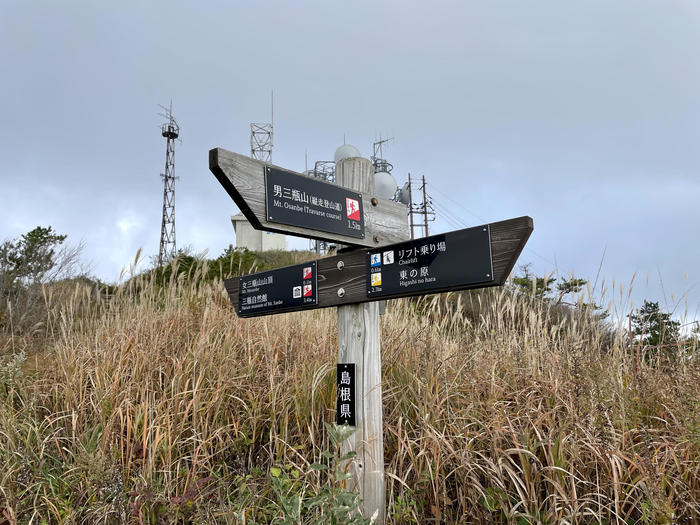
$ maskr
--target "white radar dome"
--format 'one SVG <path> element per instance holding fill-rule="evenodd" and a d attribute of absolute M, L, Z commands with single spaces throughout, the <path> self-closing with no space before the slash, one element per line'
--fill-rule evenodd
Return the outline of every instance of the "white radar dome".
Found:
<path fill-rule="evenodd" d="M 381 198 L 388 199 L 392 199 L 397 191 L 397 184 L 393 176 L 387 172 L 377 172 L 375 175 L 375 195 Z"/>
<path fill-rule="evenodd" d="M 349 144 L 344 144 L 338 148 L 335 152 L 334 157 L 334 161 L 337 163 L 342 160 L 349 158 L 361 157 L 361 154 L 359 150 L 353 146 Z"/>

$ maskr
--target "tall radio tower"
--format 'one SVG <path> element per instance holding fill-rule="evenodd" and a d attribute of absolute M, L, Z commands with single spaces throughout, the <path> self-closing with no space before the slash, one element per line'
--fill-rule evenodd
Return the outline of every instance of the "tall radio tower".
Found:
<path fill-rule="evenodd" d="M 158 114 L 168 120 L 161 126 L 162 136 L 166 138 L 166 149 L 165 172 L 161 174 L 164 182 L 163 203 L 162 221 L 158 264 L 160 268 L 176 256 L 175 213 L 175 188 L 174 163 L 174 147 L 175 141 L 179 136 L 179 127 L 172 113 L 172 100 L 169 107 L 160 106 L 165 112 Z"/>
<path fill-rule="evenodd" d="M 272 91 L 271 96 L 271 123 L 251 123 L 251 136 L 250 140 L 251 146 L 251 158 L 267 162 L 271 162 L 272 158 L 273 136 L 274 112 L 274 95 Z"/>

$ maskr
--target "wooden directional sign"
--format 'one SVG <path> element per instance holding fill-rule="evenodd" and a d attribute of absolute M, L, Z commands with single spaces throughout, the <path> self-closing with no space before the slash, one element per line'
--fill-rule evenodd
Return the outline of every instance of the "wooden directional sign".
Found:
<path fill-rule="evenodd" d="M 533 220 L 527 216 L 381 247 L 377 249 L 357 249 L 331 257 L 317 260 L 315 272 L 317 299 L 315 303 L 295 304 L 284 302 L 269 305 L 260 309 L 243 310 L 239 308 L 243 283 L 251 279 L 272 277 L 272 282 L 279 282 L 275 276 L 289 271 L 289 267 L 237 278 L 227 279 L 225 285 L 233 304 L 237 306 L 239 316 L 245 317 L 343 305 L 378 300 L 503 285 L 533 229 Z M 287 290 L 278 293 L 290 293 L 290 283 L 285 283 Z"/>
<path fill-rule="evenodd" d="M 307 238 L 311 238 L 341 243 L 346 245 L 374 247 L 404 240 L 407 228 L 407 211 L 405 205 L 365 193 L 357 192 L 323 181 L 274 166 L 216 147 L 209 152 L 209 165 L 210 169 L 254 228 Z"/>
<path fill-rule="evenodd" d="M 348 467 L 353 474 L 348 481 L 351 490 L 357 489 L 362 498 L 361 511 L 364 516 L 375 515 L 378 523 L 384 523 L 386 497 L 383 458 L 379 308 L 373 304 L 354 305 L 387 299 L 502 285 L 509 274 L 533 229 L 532 218 L 523 217 L 414 240 L 407 241 L 406 207 L 402 204 L 379 198 L 365 191 L 375 190 L 371 165 L 367 159 L 355 158 L 343 159 L 336 167 L 337 186 L 218 148 L 209 152 L 210 169 L 255 229 L 335 242 L 358 248 L 312 262 L 225 280 L 226 289 L 240 317 L 246 317 L 338 306 L 338 351 L 336 421 L 356 426 L 357 431 L 341 445 L 345 452 L 356 449 L 357 459 Z"/>
<path fill-rule="evenodd" d="M 246 276 L 239 278 L 238 313 L 241 316 L 261 315 L 265 313 L 274 313 L 280 309 L 292 308 L 301 309 L 315 306 L 318 302 L 316 261 L 302 264 L 290 266 Z"/>

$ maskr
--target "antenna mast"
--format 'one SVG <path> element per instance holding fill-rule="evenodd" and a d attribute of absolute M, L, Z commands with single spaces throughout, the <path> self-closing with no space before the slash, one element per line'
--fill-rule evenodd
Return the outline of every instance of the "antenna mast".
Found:
<path fill-rule="evenodd" d="M 179 135 L 179 127 L 172 113 L 172 100 L 169 108 L 159 105 L 165 112 L 158 114 L 167 120 L 161 127 L 162 136 L 166 138 L 166 149 L 165 172 L 161 174 L 164 183 L 162 221 L 158 262 L 159 268 L 171 261 L 176 255 L 175 212 L 175 187 L 174 182 L 176 178 L 174 174 L 174 144 Z"/>
<path fill-rule="evenodd" d="M 384 139 L 380 136 L 379 140 L 373 143 L 373 154 L 370 160 L 371 160 L 375 170 L 375 173 L 380 172 L 385 172 L 389 173 L 393 170 L 393 165 L 384 159 L 383 150 L 383 145 L 393 140 L 393 137 Z"/>

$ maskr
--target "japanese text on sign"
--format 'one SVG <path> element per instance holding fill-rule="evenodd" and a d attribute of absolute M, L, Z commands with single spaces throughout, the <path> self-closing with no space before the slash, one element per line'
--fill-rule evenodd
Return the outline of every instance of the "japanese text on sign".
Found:
<path fill-rule="evenodd" d="M 280 186 L 281 185 L 273 185 L 273 196 L 279 198 L 290 200 L 296 202 L 310 204 L 331 210 L 334 210 L 340 212 L 342 209 L 341 203 L 322 198 L 314 195 L 308 195 L 305 191 L 301 191 Z"/>
<path fill-rule="evenodd" d="M 439 290 L 479 283 L 486 283 L 493 280 L 491 254 L 490 235 L 488 227 L 476 227 L 397 244 L 374 252 L 368 252 L 368 269 L 367 292 L 368 297 L 401 294 L 407 291 L 424 291 Z"/>
<path fill-rule="evenodd" d="M 355 407 L 355 363 L 337 363 L 337 392 L 336 415 L 336 423 L 340 425 L 345 424 L 352 426 L 356 426 Z"/>
<path fill-rule="evenodd" d="M 364 237 L 364 220 L 362 208 L 362 196 L 357 192 L 316 179 L 276 169 L 271 167 L 266 167 L 266 208 L 268 221 L 358 238 Z"/>
<path fill-rule="evenodd" d="M 311 262 L 303 264 L 281 268 L 239 278 L 239 292 L 238 311 L 240 316 L 255 315 L 295 307 L 313 306 L 317 304 L 317 286 L 316 263 Z"/>

